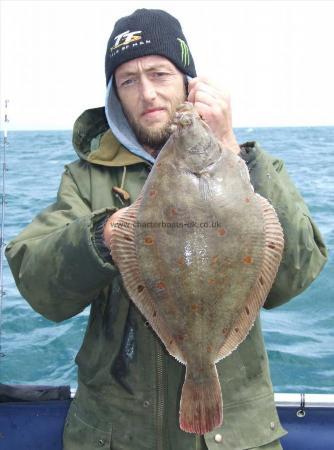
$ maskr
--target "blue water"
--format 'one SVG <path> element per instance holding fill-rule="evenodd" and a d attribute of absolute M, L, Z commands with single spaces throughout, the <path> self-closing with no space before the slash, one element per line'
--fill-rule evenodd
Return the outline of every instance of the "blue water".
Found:
<path fill-rule="evenodd" d="M 333 176 L 334 156 L 334 127 L 307 127 L 303 128 L 265 128 L 236 130 L 239 142 L 256 140 L 271 153 L 284 159 L 289 172 L 305 199 L 322 233 L 331 252 L 329 262 L 319 277 L 305 292 L 282 307 L 261 313 L 266 344 L 269 354 L 272 377 L 276 392 L 334 393 L 334 268 L 333 264 L 334 236 L 334 180 Z M 2 331 L 2 350 L 6 356 L 0 359 L 0 382 L 13 383 L 70 384 L 76 387 L 76 370 L 74 358 L 81 344 L 87 321 L 88 309 L 78 316 L 56 325 L 35 313 L 21 297 L 16 288 L 6 262 L 4 272 L 5 295 L 3 308 Z M 6 186 L 7 198 L 5 237 L 6 243 L 26 226 L 39 211 L 54 200 L 64 164 L 73 160 L 76 156 L 72 148 L 70 131 L 50 131 L 32 132 L 12 132 L 9 137 L 10 143 L 7 153 L 7 163 L 9 170 L 6 175 Z"/>

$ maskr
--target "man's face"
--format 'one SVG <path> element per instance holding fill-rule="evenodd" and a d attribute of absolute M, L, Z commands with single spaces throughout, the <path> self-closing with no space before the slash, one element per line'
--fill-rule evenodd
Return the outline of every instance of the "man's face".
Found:
<path fill-rule="evenodd" d="M 140 143 L 148 150 L 158 150 L 164 145 L 170 134 L 169 128 L 177 106 L 186 100 L 186 96 L 184 76 L 167 58 L 160 56 L 154 55 L 137 58 L 121 65 L 115 70 L 115 79 L 118 93 L 124 112 Z"/>

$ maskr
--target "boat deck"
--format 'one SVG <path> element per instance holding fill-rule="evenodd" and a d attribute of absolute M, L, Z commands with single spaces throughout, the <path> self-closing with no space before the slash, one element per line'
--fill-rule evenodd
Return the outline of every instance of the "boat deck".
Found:
<path fill-rule="evenodd" d="M 71 400 L 29 401 L 22 402 L 18 401 L 0 403 L 0 450 L 62 450 L 62 434 L 64 422 Z M 280 418 L 283 426 L 290 433 L 282 439 L 283 450 L 334 450 L 334 395 L 275 394 L 275 398 Z"/>

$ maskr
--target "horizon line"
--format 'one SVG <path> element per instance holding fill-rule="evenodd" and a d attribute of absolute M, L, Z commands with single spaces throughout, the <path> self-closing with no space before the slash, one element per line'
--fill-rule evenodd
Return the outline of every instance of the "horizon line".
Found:
<path fill-rule="evenodd" d="M 268 125 L 238 126 L 232 128 L 235 130 L 244 130 L 242 129 L 248 130 L 268 128 L 333 128 L 334 124 L 330 125 L 272 125 Z M 67 131 L 71 132 L 74 130 L 71 128 L 35 128 L 37 129 L 31 128 L 24 128 L 10 129 L 6 128 L 7 133 L 14 132 L 32 132 L 63 131 Z M 4 133 L 4 128 L 0 127 L 0 131 Z"/>

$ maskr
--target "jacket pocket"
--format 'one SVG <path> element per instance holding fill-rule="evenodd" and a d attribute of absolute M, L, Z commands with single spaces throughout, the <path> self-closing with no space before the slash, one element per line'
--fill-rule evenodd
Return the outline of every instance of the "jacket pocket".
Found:
<path fill-rule="evenodd" d="M 63 450 L 91 450 L 95 449 L 108 450 L 112 450 L 112 435 L 111 430 L 103 430 L 95 427 L 87 423 L 84 419 L 79 416 L 76 408 L 71 408 L 65 423 L 63 438 Z"/>

